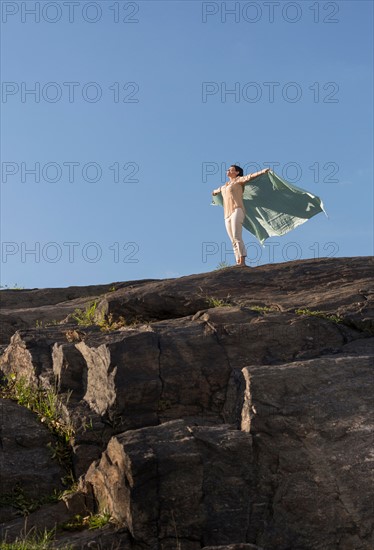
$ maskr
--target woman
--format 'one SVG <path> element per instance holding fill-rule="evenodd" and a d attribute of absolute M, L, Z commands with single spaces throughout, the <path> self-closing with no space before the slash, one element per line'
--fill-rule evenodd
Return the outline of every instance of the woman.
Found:
<path fill-rule="evenodd" d="M 236 165 L 231 165 L 227 171 L 227 175 L 230 180 L 224 185 L 212 192 L 213 195 L 222 194 L 225 223 L 228 234 L 232 243 L 237 265 L 240 266 L 246 266 L 245 262 L 246 252 L 245 246 L 242 237 L 242 226 L 245 216 L 243 200 L 244 185 L 256 177 L 269 171 L 269 167 L 263 170 L 258 172 L 243 176 L 243 169 Z"/>

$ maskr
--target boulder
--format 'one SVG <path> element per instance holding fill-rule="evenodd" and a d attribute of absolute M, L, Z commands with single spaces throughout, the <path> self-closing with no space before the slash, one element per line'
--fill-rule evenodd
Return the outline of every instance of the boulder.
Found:
<path fill-rule="evenodd" d="M 250 519 L 250 500 L 252 477 L 252 448 L 250 435 L 225 425 L 205 427 L 189 426 L 184 420 L 174 420 L 161 425 L 127 432 L 112 438 L 99 463 L 91 466 L 85 477 L 86 489 L 92 491 L 101 508 L 109 510 L 118 523 L 128 529 L 133 539 L 150 547 L 159 545 L 164 548 L 194 548 L 199 549 L 203 546 L 224 543 L 245 541 Z"/>
<path fill-rule="evenodd" d="M 257 510 L 250 528 L 250 541 L 253 537 L 260 546 L 279 549 L 296 548 L 304 549 L 335 548 L 370 550 L 373 546 L 373 531 L 374 527 L 372 469 L 373 458 L 372 435 L 374 416 L 372 397 L 373 379 L 373 356 L 353 356 L 337 355 L 279 365 L 248 366 L 243 370 L 247 383 L 244 423 L 247 430 L 250 425 L 256 459 L 256 486 L 252 509 Z"/>

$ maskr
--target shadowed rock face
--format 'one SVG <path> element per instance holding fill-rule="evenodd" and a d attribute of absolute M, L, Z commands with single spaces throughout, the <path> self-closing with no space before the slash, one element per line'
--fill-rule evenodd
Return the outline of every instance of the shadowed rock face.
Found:
<path fill-rule="evenodd" d="M 72 446 L 75 475 L 80 478 L 79 493 L 67 500 L 65 510 L 48 508 L 30 515 L 30 525 L 53 526 L 53 515 L 65 518 L 74 509 L 76 513 L 107 509 L 122 531 L 103 530 L 98 537 L 122 548 L 199 549 L 205 547 L 285 549 L 371 549 L 373 542 L 372 486 L 368 483 L 372 456 L 373 308 L 373 258 L 341 258 L 302 261 L 244 269 L 234 268 L 162 281 L 142 281 L 80 288 L 1 292 L 8 328 L 19 326 L 0 358 L 1 372 L 26 378 L 30 384 L 57 388 L 62 400 L 64 418 L 76 427 Z M 98 304 L 97 314 L 139 322 L 105 333 L 97 326 L 77 327 L 65 316 L 93 300 Z M 33 324 L 36 314 L 53 319 L 65 322 L 40 329 Z M 88 548 L 93 539 L 86 533 L 72 537 L 74 548 Z M 21 526 L 8 518 L 2 529 L 15 537 Z M 295 309 L 321 311 L 318 316 L 296 313 Z M 25 482 L 34 473 L 31 466 L 24 469 Z M 337 314 L 342 322 L 337 323 L 329 316 Z M 68 539 L 60 533 L 61 544 Z"/>
<path fill-rule="evenodd" d="M 146 540 L 148 545 L 175 548 L 176 535 L 182 547 L 201 548 L 201 544 L 218 544 L 244 541 L 249 524 L 251 484 L 253 475 L 251 437 L 226 425 L 211 427 L 190 427 L 181 419 L 157 426 L 128 432 L 112 438 L 98 465 L 92 465 L 86 476 L 86 481 L 103 507 L 110 508 L 119 524 L 127 526 L 134 540 Z"/>
<path fill-rule="evenodd" d="M 267 510 L 265 515 L 268 527 L 257 540 L 266 548 L 300 547 L 305 548 L 369 548 L 373 525 L 373 487 L 370 482 L 374 456 L 371 436 L 374 423 L 372 391 L 373 373 L 373 356 L 365 357 L 337 354 L 307 361 L 300 361 L 274 366 L 249 366 L 244 369 L 251 413 L 251 430 L 254 440 L 253 448 L 257 457 L 258 471 L 255 503 Z M 255 519 L 251 526 L 254 531 L 258 529 Z M 265 519 L 262 512 L 260 522 Z"/>
<path fill-rule="evenodd" d="M 0 499 L 0 521 L 4 522 L 14 518 L 22 508 L 32 508 L 34 502 L 52 495 L 54 490 L 62 490 L 61 478 L 65 475 L 64 469 L 52 458 L 51 451 L 57 442 L 50 432 L 36 417 L 32 412 L 13 402 L 6 399 L 0 399 L 0 416 L 1 420 L 0 433 L 1 448 L 0 455 L 0 486 L 1 490 Z"/>

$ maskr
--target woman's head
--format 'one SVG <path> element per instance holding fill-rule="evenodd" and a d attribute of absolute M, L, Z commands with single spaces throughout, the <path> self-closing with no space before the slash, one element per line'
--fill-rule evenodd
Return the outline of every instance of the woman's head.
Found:
<path fill-rule="evenodd" d="M 240 166 L 236 165 L 231 165 L 227 171 L 227 175 L 232 178 L 239 177 L 243 176 L 243 170 Z"/>

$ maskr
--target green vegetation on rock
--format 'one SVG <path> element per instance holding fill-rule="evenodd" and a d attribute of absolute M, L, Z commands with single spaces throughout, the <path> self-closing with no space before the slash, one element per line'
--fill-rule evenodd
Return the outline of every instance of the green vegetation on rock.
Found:
<path fill-rule="evenodd" d="M 326 319 L 335 323 L 339 323 L 343 322 L 343 318 L 341 316 L 333 314 L 329 314 L 325 312 L 316 310 L 315 311 L 305 308 L 303 309 L 296 309 L 295 312 L 296 314 L 301 315 L 315 316 Z"/>
<path fill-rule="evenodd" d="M 55 530 L 49 531 L 45 530 L 44 532 L 38 532 L 32 531 L 24 536 L 18 538 L 12 542 L 8 542 L 4 541 L 0 543 L 0 550 L 52 550 L 56 548 L 55 543 Z M 59 550 L 71 550 L 72 546 L 70 545 L 63 546 L 59 546 Z"/>

